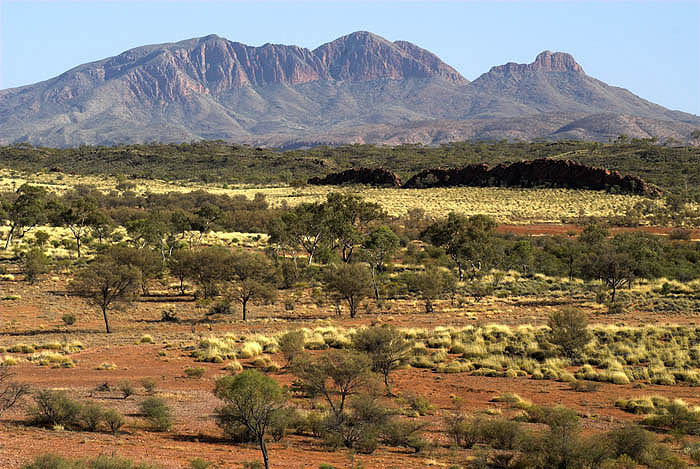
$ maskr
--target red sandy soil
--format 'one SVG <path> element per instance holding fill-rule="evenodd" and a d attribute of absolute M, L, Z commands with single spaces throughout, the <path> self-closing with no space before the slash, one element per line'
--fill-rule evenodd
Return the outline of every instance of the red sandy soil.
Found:
<path fill-rule="evenodd" d="M 215 462 L 222 468 L 242 467 L 242 462 L 261 460 L 256 446 L 227 444 L 211 416 L 220 403 L 212 394 L 214 379 L 227 373 L 222 364 L 196 363 L 181 346 L 196 343 L 202 337 L 232 332 L 238 336 L 256 332 L 271 333 L 292 328 L 321 326 L 328 318 L 339 326 L 351 327 L 385 321 L 403 327 L 461 326 L 478 323 L 542 323 L 549 313 L 562 305 L 554 301 L 520 298 L 490 299 L 453 308 L 448 301 L 437 302 L 436 314 L 424 315 L 421 301 L 390 301 L 391 310 L 360 312 L 357 319 L 335 318 L 331 304 L 319 307 L 307 300 L 298 302 L 294 311 L 285 311 L 283 300 L 272 306 L 254 307 L 248 324 L 230 317 L 205 317 L 208 306 L 195 303 L 191 297 L 163 296 L 147 297 L 112 314 L 114 334 L 105 335 L 100 315 L 82 300 L 65 294 L 67 278 L 63 277 L 30 285 L 20 281 L 0 282 L 1 295 L 22 295 L 18 300 L 0 302 L 0 345 L 81 340 L 88 350 L 71 355 L 77 366 L 71 369 L 54 369 L 24 362 L 14 368 L 17 380 L 38 388 L 68 389 L 70 396 L 116 408 L 126 415 L 127 423 L 122 434 L 57 431 L 26 426 L 26 407 L 13 409 L 0 418 L 0 468 L 17 468 L 40 453 L 51 452 L 73 457 L 84 457 L 107 454 L 157 462 L 168 468 L 188 468 L 188 460 L 197 456 Z M 365 468 L 416 468 L 434 465 L 464 464 L 471 452 L 452 449 L 441 431 L 443 417 L 454 408 L 453 397 L 461 397 L 464 410 L 473 411 L 498 408 L 509 415 L 508 404 L 489 402 L 498 395 L 510 390 L 537 404 L 562 404 L 576 409 L 583 417 L 583 427 L 586 432 L 602 431 L 639 418 L 614 408 L 615 398 L 656 394 L 700 404 L 696 388 L 677 386 L 601 385 L 597 392 L 574 393 L 566 383 L 518 378 L 475 377 L 464 373 L 442 374 L 420 369 L 402 369 L 393 374 L 394 392 L 425 395 L 436 407 L 434 415 L 421 418 L 429 425 L 425 436 L 436 443 L 434 450 L 414 456 L 409 450 L 381 447 L 372 455 L 356 455 L 346 450 L 331 452 L 316 438 L 292 435 L 269 445 L 273 468 L 316 468 L 323 462 L 339 467 L 354 467 L 359 460 Z M 156 379 L 157 390 L 174 408 L 175 427 L 162 434 L 148 431 L 138 413 L 138 404 L 146 396 L 138 381 L 146 377 Z M 670 317 L 651 312 L 634 311 L 619 316 L 599 315 L 592 322 L 627 323 L 690 323 L 698 321 L 699 311 Z M 113 386 L 124 378 L 133 382 L 139 392 L 124 400 L 116 393 L 95 392 L 96 387 L 106 382 Z M 173 308 L 183 321 L 177 324 L 159 322 L 162 309 Z M 184 378 L 184 368 L 201 365 L 207 370 L 201 379 Z M 72 311 L 78 319 L 74 326 L 62 325 L 61 316 Z M 271 375 L 284 384 L 291 384 L 292 376 L 284 371 Z M 142 334 L 152 334 L 156 344 L 138 344 Z M 115 370 L 96 370 L 104 362 L 116 364 Z M 308 409 L 309 399 L 294 398 L 295 404 Z M 573 227 L 551 227 L 564 234 Z M 475 313 L 470 319 L 458 313 Z M 282 356 L 275 356 L 277 363 L 284 363 Z M 396 399 L 387 404 L 397 406 Z M 592 315 L 597 311 L 587 307 Z"/>

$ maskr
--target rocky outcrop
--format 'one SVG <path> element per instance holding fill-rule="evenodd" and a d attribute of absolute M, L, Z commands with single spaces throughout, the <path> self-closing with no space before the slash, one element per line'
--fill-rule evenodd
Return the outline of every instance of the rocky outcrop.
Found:
<path fill-rule="evenodd" d="M 418 188 L 464 186 L 540 187 L 557 187 L 577 189 L 604 190 L 617 190 L 624 193 L 644 195 L 660 195 L 659 189 L 646 183 L 643 179 L 633 176 L 623 176 L 617 171 L 601 168 L 587 166 L 571 160 L 537 159 L 538 160 L 522 161 L 511 164 L 501 164 L 489 169 L 486 164 L 476 164 L 458 168 L 442 169 L 444 168 L 427 169 L 415 175 L 404 184 L 403 188 Z"/>
<path fill-rule="evenodd" d="M 400 179 L 395 173 L 383 168 L 353 168 L 345 171 L 330 174 L 322 178 L 316 177 L 308 179 L 308 184 L 317 185 L 335 185 L 360 184 L 383 187 L 401 187 L 401 183 Z"/>

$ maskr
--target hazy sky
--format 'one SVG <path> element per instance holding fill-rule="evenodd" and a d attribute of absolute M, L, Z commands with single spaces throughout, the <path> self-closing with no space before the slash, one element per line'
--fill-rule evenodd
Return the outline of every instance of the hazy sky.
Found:
<path fill-rule="evenodd" d="M 392 40 L 408 40 L 435 53 L 472 81 L 492 66 L 510 62 L 529 63 L 542 50 L 570 52 L 589 75 L 613 85 L 624 87 L 644 98 L 674 109 L 700 114 L 700 0 L 632 1 L 459 1 L 281 1 L 91 0 L 0 0 L 0 89 L 28 84 L 53 77 L 79 64 L 112 56 L 132 47 L 214 34 L 251 45 L 261 45 L 267 42 L 300 45 L 311 49 L 345 34 L 359 30 L 368 30 Z"/>

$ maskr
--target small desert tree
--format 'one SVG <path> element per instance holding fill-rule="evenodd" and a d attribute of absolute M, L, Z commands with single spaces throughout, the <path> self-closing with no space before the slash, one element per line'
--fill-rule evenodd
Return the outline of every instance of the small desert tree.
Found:
<path fill-rule="evenodd" d="M 242 307 L 242 320 L 247 320 L 247 307 L 249 302 L 269 303 L 276 299 L 277 293 L 275 283 L 276 271 L 270 260 L 265 255 L 250 253 L 241 250 L 233 254 L 230 264 L 234 280 L 228 292 L 229 296 L 239 302 Z"/>
<path fill-rule="evenodd" d="M 148 295 L 148 281 L 156 278 L 163 272 L 164 268 L 161 256 L 158 252 L 147 247 L 139 249 L 133 247 L 123 246 L 113 246 L 104 252 L 108 256 L 114 260 L 117 264 L 131 266 L 137 269 L 140 275 L 140 285 L 143 295 Z"/>
<path fill-rule="evenodd" d="M 0 365 L 0 415 L 14 406 L 29 392 L 28 386 L 14 382 L 13 380 L 14 374 L 10 371 L 9 366 L 2 364 L 4 365 Z"/>
<path fill-rule="evenodd" d="M 0 214 L 3 220 L 7 220 L 9 228 L 4 249 L 8 249 L 13 239 L 22 237 L 36 226 L 48 221 L 48 216 L 50 211 L 48 194 L 45 189 L 41 187 L 24 184 L 16 191 L 16 195 L 13 200 L 3 202 L 0 208 Z"/>
<path fill-rule="evenodd" d="M 247 370 L 235 376 L 228 376 L 218 379 L 213 393 L 226 404 L 222 407 L 216 410 L 217 424 L 223 429 L 226 434 L 235 434 L 238 427 L 242 424 L 257 439 L 264 461 L 265 469 L 269 468 L 269 460 L 265 437 L 274 422 L 277 415 L 284 407 L 286 402 L 286 396 L 279 384 L 271 378 L 255 370 Z"/>
<path fill-rule="evenodd" d="M 344 419 L 345 405 L 348 398 L 361 390 L 369 383 L 371 375 L 371 361 L 367 355 L 356 351 L 340 350 L 332 350 L 316 360 L 312 360 L 302 357 L 293 364 L 292 371 L 302 382 L 305 389 L 312 395 L 320 395 L 326 400 L 332 413 L 337 421 Z"/>
<path fill-rule="evenodd" d="M 353 336 L 352 343 L 354 348 L 359 351 L 366 353 L 370 358 L 372 362 L 372 369 L 383 376 L 387 395 L 392 396 L 389 379 L 389 374 L 394 370 L 400 367 L 407 360 L 412 343 L 406 340 L 403 334 L 397 328 L 390 326 L 383 326 L 381 327 L 369 327 L 360 330 Z"/>
<path fill-rule="evenodd" d="M 326 276 L 326 288 L 331 291 L 334 292 L 348 303 L 351 318 L 356 317 L 357 308 L 361 301 L 371 294 L 371 276 L 366 266 L 358 263 L 343 264 L 331 267 Z"/>
<path fill-rule="evenodd" d="M 574 358 L 581 353 L 591 339 L 590 334 L 587 329 L 588 321 L 585 313 L 574 309 L 564 309 L 566 310 L 556 311 L 549 316 L 548 325 L 550 329 L 549 336 L 549 341 L 560 348 L 567 358 Z"/>
<path fill-rule="evenodd" d="M 109 308 L 116 302 L 127 301 L 134 297 L 138 289 L 140 276 L 139 271 L 133 266 L 119 264 L 109 257 L 101 256 L 78 272 L 70 287 L 72 291 L 87 298 L 90 303 L 100 308 L 104 319 L 107 334 L 111 332 L 107 313 Z"/>
<path fill-rule="evenodd" d="M 433 301 L 443 296 L 446 292 L 450 290 L 455 283 L 454 278 L 451 273 L 434 266 L 426 266 L 425 272 L 418 272 L 412 280 L 412 287 L 418 291 L 425 304 L 425 309 L 426 313 L 433 313 Z"/>
<path fill-rule="evenodd" d="M 75 239 L 77 248 L 77 256 L 81 258 L 81 247 L 86 234 L 92 227 L 100 225 L 104 220 L 104 215 L 100 215 L 100 211 L 96 200 L 91 197 L 80 197 L 70 201 L 64 206 L 59 206 L 55 212 L 54 221 L 57 225 L 68 227 Z"/>
<path fill-rule="evenodd" d="M 21 263 L 22 271 L 24 272 L 26 281 L 30 283 L 34 283 L 40 275 L 48 272 L 50 267 L 50 258 L 39 248 L 33 248 L 21 255 Z"/>
<path fill-rule="evenodd" d="M 189 249 L 176 249 L 172 254 L 168 260 L 167 265 L 171 275 L 175 276 L 179 281 L 179 287 L 181 295 L 185 295 L 185 279 L 186 279 L 192 276 L 192 272 L 195 271 L 197 258 L 195 252 Z"/>
<path fill-rule="evenodd" d="M 370 233 L 366 238 L 363 244 L 363 256 L 369 265 L 375 294 L 375 300 L 379 301 L 379 287 L 381 275 L 386 269 L 386 264 L 396 252 L 400 245 L 400 241 L 397 235 L 388 226 L 382 225 Z"/>

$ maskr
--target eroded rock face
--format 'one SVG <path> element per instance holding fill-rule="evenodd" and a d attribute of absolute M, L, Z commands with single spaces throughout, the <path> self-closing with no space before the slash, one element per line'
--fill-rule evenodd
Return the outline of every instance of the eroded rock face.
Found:
<path fill-rule="evenodd" d="M 361 184 L 384 187 L 401 187 L 401 182 L 398 176 L 393 172 L 383 168 L 353 168 L 345 171 L 330 174 L 323 178 L 316 177 L 308 179 L 308 184 L 317 185 L 332 185 Z"/>
<path fill-rule="evenodd" d="M 489 169 L 486 164 L 476 164 L 458 168 L 438 168 L 425 170 L 412 177 L 404 184 L 403 188 L 416 188 L 466 186 L 538 187 L 558 187 L 578 189 L 603 190 L 616 189 L 625 193 L 645 195 L 660 195 L 659 189 L 648 184 L 641 178 L 633 176 L 623 176 L 617 171 L 583 165 L 571 160 L 537 159 L 538 160 L 522 161 L 511 164 L 501 164 Z"/>

